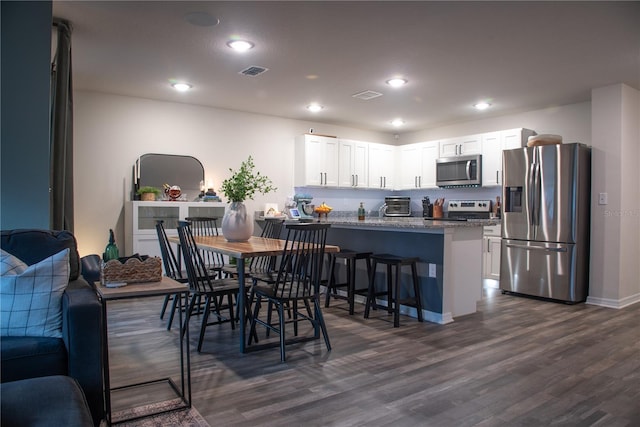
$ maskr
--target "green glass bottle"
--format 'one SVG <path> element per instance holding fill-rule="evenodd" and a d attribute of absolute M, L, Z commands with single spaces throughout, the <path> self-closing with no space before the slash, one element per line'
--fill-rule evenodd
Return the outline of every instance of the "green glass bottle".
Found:
<path fill-rule="evenodd" d="M 360 205 L 358 209 L 358 220 L 363 221 L 365 218 L 365 209 L 363 205 L 363 202 L 360 202 Z"/>
<path fill-rule="evenodd" d="M 119 252 L 118 248 L 115 243 L 114 233 L 111 228 L 109 231 L 109 242 L 105 249 L 103 256 L 103 260 L 106 262 L 110 260 L 119 258 Z"/>

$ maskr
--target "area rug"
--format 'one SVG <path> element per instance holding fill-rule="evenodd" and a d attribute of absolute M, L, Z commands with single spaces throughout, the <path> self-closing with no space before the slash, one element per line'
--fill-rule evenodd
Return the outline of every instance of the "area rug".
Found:
<path fill-rule="evenodd" d="M 139 419 L 128 421 L 118 421 L 137 416 L 141 416 L 162 410 L 165 410 L 181 406 L 182 402 L 180 398 L 168 401 L 160 402 L 115 412 L 112 415 L 112 425 L 120 427 L 162 427 L 169 426 L 192 427 L 211 427 L 208 423 L 194 407 L 183 409 L 178 409 L 173 411 L 155 415 L 150 415 Z"/>

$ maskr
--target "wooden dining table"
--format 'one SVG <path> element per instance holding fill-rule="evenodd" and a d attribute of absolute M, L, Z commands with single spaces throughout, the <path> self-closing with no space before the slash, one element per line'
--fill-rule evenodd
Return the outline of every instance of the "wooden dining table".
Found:
<path fill-rule="evenodd" d="M 255 257 L 264 256 L 276 256 L 282 254 L 285 247 L 285 240 L 253 236 L 248 241 L 240 242 L 231 242 L 226 240 L 225 237 L 221 236 L 194 236 L 195 243 L 199 249 L 219 253 L 236 259 L 237 270 L 239 285 L 238 310 L 240 330 L 240 352 L 245 354 L 247 350 L 246 343 L 245 318 L 245 300 L 244 295 L 246 295 L 245 282 L 245 260 Z M 335 253 L 340 251 L 339 246 L 329 245 L 325 245 L 325 253 Z M 179 237 L 168 237 L 170 242 L 180 245 Z"/>

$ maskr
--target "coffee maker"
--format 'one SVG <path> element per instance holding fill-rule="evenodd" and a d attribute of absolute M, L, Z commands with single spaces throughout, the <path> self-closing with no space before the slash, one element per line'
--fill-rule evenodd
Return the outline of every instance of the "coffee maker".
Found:
<path fill-rule="evenodd" d="M 313 197 L 307 194 L 295 194 L 294 197 L 300 217 L 298 218 L 303 219 L 312 219 L 315 207 L 315 205 L 311 204 Z"/>

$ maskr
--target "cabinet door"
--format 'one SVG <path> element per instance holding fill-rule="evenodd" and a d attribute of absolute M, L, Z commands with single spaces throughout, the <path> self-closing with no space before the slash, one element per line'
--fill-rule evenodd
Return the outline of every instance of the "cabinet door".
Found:
<path fill-rule="evenodd" d="M 339 145 L 339 156 L 338 185 L 341 187 L 353 187 L 366 188 L 368 185 L 368 143 L 359 141 L 340 140 Z"/>
<path fill-rule="evenodd" d="M 421 144 L 420 155 L 421 160 L 420 179 L 419 183 L 421 188 L 436 188 L 436 161 L 439 156 L 439 141 L 434 141 Z"/>
<path fill-rule="evenodd" d="M 393 146 L 389 146 L 382 144 L 369 144 L 369 188 L 393 189 L 393 179 L 395 156 Z"/>
<path fill-rule="evenodd" d="M 459 137 L 446 140 L 440 142 L 440 157 L 451 157 L 463 155 L 481 154 L 482 150 L 481 135 L 470 135 L 468 136 Z"/>
<path fill-rule="evenodd" d="M 450 139 L 441 141 L 440 146 L 440 151 L 439 156 L 444 158 L 449 157 L 453 157 L 458 155 L 459 148 L 459 144 L 457 139 Z"/>
<path fill-rule="evenodd" d="M 482 186 L 500 186 L 502 182 L 502 140 L 500 132 L 490 132 L 482 135 Z"/>
<path fill-rule="evenodd" d="M 355 184 L 355 177 L 353 167 L 355 159 L 355 142 L 341 140 L 339 143 L 339 159 L 338 182 L 339 187 L 353 187 Z"/>
<path fill-rule="evenodd" d="M 422 164 L 421 160 L 421 149 L 420 144 L 411 144 L 400 147 L 399 152 L 398 175 L 398 180 L 397 189 L 412 189 L 419 188 L 419 179 L 420 177 Z"/>
<path fill-rule="evenodd" d="M 304 144 L 303 148 L 297 145 L 295 149 L 302 150 L 296 153 L 296 168 L 302 168 L 303 173 L 296 173 L 297 179 L 296 185 L 321 186 L 338 186 L 338 171 L 339 147 L 338 140 L 334 138 L 311 135 L 305 135 L 303 141 L 299 141 L 298 144 Z M 302 176 L 302 183 L 298 180 Z"/>
<path fill-rule="evenodd" d="M 489 237 L 489 247 L 490 260 L 489 269 L 489 278 L 499 280 L 500 276 L 500 270 L 501 248 L 501 239 L 496 237 Z"/>

